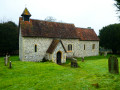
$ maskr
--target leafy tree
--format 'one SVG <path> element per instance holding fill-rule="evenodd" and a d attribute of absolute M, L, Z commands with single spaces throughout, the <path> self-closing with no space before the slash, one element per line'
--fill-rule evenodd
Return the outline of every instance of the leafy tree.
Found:
<path fill-rule="evenodd" d="M 116 1 L 115 5 L 118 9 L 120 12 L 120 0 L 114 0 Z"/>
<path fill-rule="evenodd" d="M 10 21 L 5 23 L 0 23 L 0 52 L 3 53 L 9 53 L 15 50 L 18 50 L 18 45 L 19 47 L 18 42 L 18 27 L 14 22 Z"/>
<path fill-rule="evenodd" d="M 53 17 L 51 16 L 49 16 L 45 18 L 45 21 L 54 22 L 57 20 Z"/>
<path fill-rule="evenodd" d="M 117 11 L 119 14 L 120 8 L 120 0 L 114 0 L 116 1 L 115 6 L 117 7 Z M 120 16 L 119 17 L 120 19 Z"/>
<path fill-rule="evenodd" d="M 113 25 L 109 25 L 105 27 L 104 27 L 99 31 L 100 45 L 100 46 L 105 48 L 108 49 L 112 49 L 113 53 L 117 53 L 118 50 L 120 50 L 120 24 L 111 24 Z"/>

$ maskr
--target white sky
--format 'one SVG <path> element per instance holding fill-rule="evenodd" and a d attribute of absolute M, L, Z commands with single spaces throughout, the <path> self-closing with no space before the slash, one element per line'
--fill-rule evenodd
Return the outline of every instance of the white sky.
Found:
<path fill-rule="evenodd" d="M 44 20 L 47 16 L 51 16 L 57 19 L 57 21 L 62 21 L 68 23 L 73 23 L 76 27 L 80 27 L 84 28 L 91 27 L 94 29 L 97 34 L 99 34 L 99 31 L 102 27 L 110 24 L 119 23 L 118 15 L 116 13 L 116 8 L 114 5 L 114 0 L 0 0 L 0 20 L 3 21 L 11 20 L 18 24 L 18 22 L 19 18 L 23 11 L 26 4 L 26 6 L 31 14 L 32 15 L 31 18 L 35 19 Z"/>

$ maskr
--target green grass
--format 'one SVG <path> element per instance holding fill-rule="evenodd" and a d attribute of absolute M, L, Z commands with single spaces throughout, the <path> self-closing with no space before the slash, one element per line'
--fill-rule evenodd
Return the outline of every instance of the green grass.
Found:
<path fill-rule="evenodd" d="M 104 90 L 119 90 L 120 88 L 120 75 L 112 74 L 111 75 L 108 71 L 108 59 L 110 55 L 109 55 L 105 57 L 103 56 L 99 56 L 85 57 L 85 62 L 81 62 L 81 60 L 79 57 L 78 60 L 79 68 L 71 68 L 70 65 L 70 60 L 67 60 L 66 64 L 60 65 L 50 62 L 25 62 L 19 61 L 19 60 L 18 56 L 11 56 L 10 59 L 12 62 L 12 69 L 9 69 L 9 66 L 4 66 L 4 61 L 3 57 L 0 57 L 0 90 L 93 90 L 97 89 Z M 91 85 L 94 84 L 97 83 L 99 84 L 99 88 L 97 88 L 94 86 Z M 118 55 L 119 64 L 120 66 L 120 58 Z"/>

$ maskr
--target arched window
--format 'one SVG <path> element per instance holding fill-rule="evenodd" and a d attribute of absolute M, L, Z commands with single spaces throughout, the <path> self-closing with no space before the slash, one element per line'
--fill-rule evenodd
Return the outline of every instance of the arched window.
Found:
<path fill-rule="evenodd" d="M 85 43 L 84 45 L 84 51 L 85 49 Z"/>
<path fill-rule="evenodd" d="M 72 51 L 72 44 L 69 44 L 68 47 L 68 51 Z"/>
<path fill-rule="evenodd" d="M 92 47 L 92 49 L 95 49 L 95 44 L 93 44 Z"/>
<path fill-rule="evenodd" d="M 37 45 L 35 45 L 35 52 L 37 52 Z"/>

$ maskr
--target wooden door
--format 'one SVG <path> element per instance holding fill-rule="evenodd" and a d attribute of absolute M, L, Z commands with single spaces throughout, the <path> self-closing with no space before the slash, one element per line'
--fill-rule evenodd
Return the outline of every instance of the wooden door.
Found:
<path fill-rule="evenodd" d="M 57 64 L 61 64 L 61 52 L 57 52 Z"/>

